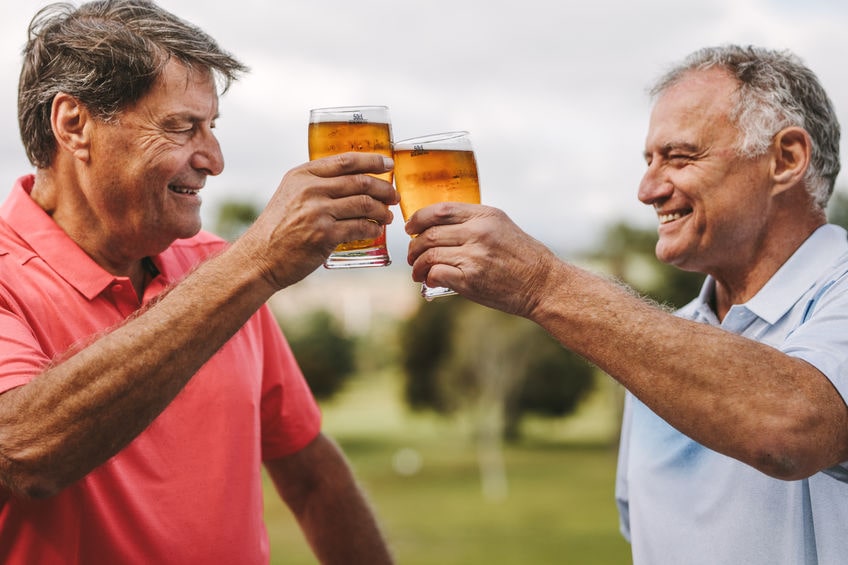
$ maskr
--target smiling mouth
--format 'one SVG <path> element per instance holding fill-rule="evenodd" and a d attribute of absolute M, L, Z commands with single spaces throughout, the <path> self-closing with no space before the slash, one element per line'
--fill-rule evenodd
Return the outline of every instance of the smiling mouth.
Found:
<path fill-rule="evenodd" d="M 680 211 L 676 211 L 664 213 L 658 213 L 658 218 L 660 225 L 666 224 L 679 219 L 691 213 L 691 210 L 684 210 Z"/>
<path fill-rule="evenodd" d="M 169 185 L 168 188 L 171 191 L 178 194 L 195 196 L 199 193 L 200 189 L 195 189 L 181 186 L 177 186 Z"/>

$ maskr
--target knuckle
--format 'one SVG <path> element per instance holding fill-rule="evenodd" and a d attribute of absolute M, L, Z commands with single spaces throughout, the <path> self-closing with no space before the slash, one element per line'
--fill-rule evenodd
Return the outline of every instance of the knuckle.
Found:
<path fill-rule="evenodd" d="M 369 189 L 371 177 L 365 174 L 357 174 L 353 176 L 354 184 L 356 188 L 358 193 L 362 193 L 367 191 Z"/>
<path fill-rule="evenodd" d="M 371 206 L 372 199 L 368 196 L 364 194 L 358 194 L 356 201 L 357 211 L 363 216 L 367 217 L 372 210 L 372 204 Z"/>
<path fill-rule="evenodd" d="M 426 255 L 427 262 L 430 266 L 435 265 L 441 262 L 441 257 L 440 248 L 434 247 L 435 248 L 430 248 L 426 251 L 425 255 Z"/>
<path fill-rule="evenodd" d="M 353 162 L 353 156 L 349 153 L 341 153 L 335 155 L 334 158 L 339 167 L 343 170 L 346 170 L 352 166 Z"/>
<path fill-rule="evenodd" d="M 453 217 L 455 207 L 453 203 L 449 202 L 439 202 L 435 207 L 434 211 L 435 215 L 438 219 L 443 220 Z"/>
<path fill-rule="evenodd" d="M 438 240 L 438 226 L 432 226 L 426 230 L 421 234 L 417 237 L 425 243 L 429 245 L 436 245 Z"/>

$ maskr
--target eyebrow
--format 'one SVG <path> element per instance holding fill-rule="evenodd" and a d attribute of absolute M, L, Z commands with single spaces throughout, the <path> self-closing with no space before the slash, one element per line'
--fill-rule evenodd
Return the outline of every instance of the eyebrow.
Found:
<path fill-rule="evenodd" d="M 684 142 L 670 142 L 665 144 L 661 147 L 662 152 L 666 153 L 677 150 L 682 150 L 688 152 L 696 152 L 701 151 L 699 147 L 693 143 L 689 142 Z"/>
<path fill-rule="evenodd" d="M 659 147 L 658 153 L 664 156 L 674 151 L 683 151 L 689 153 L 698 153 L 702 151 L 702 149 L 696 145 L 690 142 L 678 141 L 680 142 L 668 142 Z M 654 152 L 646 149 L 643 154 L 646 158 L 652 155 Z"/>
<path fill-rule="evenodd" d="M 168 125 L 186 122 L 193 124 L 203 123 L 208 120 L 206 118 L 191 112 L 176 112 L 164 116 L 162 123 Z M 218 120 L 221 114 L 217 111 L 212 117 L 210 121 L 214 122 Z"/>

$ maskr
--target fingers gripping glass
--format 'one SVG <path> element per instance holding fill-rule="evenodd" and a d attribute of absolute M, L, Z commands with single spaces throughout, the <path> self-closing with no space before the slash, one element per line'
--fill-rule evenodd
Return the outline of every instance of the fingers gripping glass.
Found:
<path fill-rule="evenodd" d="M 418 209 L 440 202 L 454 202 L 481 203 L 476 162 L 468 132 L 456 131 L 400 140 L 394 144 L 395 184 L 401 196 L 401 210 L 405 221 Z M 438 297 L 456 294 L 453 290 L 443 287 L 432 288 L 424 284 L 421 291 L 423 297 L 429 300 Z"/>

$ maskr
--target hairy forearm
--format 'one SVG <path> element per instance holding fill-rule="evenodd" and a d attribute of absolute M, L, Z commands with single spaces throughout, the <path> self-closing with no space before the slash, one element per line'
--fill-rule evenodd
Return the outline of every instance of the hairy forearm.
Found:
<path fill-rule="evenodd" d="M 61 360 L 27 384 L 0 395 L 0 478 L 8 489 L 30 496 L 47 496 L 80 478 L 124 447 L 160 414 L 196 372 L 272 294 L 274 289 L 247 264 L 247 257 L 237 249 L 231 249 L 205 263 L 145 311 Z"/>
<path fill-rule="evenodd" d="M 769 474 L 789 479 L 806 475 L 846 459 L 845 405 L 829 381 L 813 367 L 766 345 L 709 326 L 678 318 L 634 295 L 630 290 L 569 265 L 561 264 L 550 274 L 540 301 L 530 316 L 570 349 L 598 365 L 673 426 L 704 445 L 745 462 Z"/>
<path fill-rule="evenodd" d="M 335 564 L 342 565 L 360 563 L 372 565 L 387 565 L 393 562 L 376 521 L 368 506 L 363 494 L 357 489 L 351 477 L 350 482 L 337 485 L 333 493 L 329 488 L 324 497 L 310 501 L 298 516 L 299 523 L 309 543 L 320 562 L 327 565 Z M 345 484 L 349 488 L 338 488 Z"/>
<path fill-rule="evenodd" d="M 342 565 L 365 563 L 372 565 L 388 565 L 393 561 L 378 524 L 369 506 L 341 452 L 334 443 L 322 434 L 300 452 L 285 458 L 267 462 L 266 466 L 280 495 L 292 511 L 316 556 L 322 564 L 329 565 L 337 564 Z"/>

